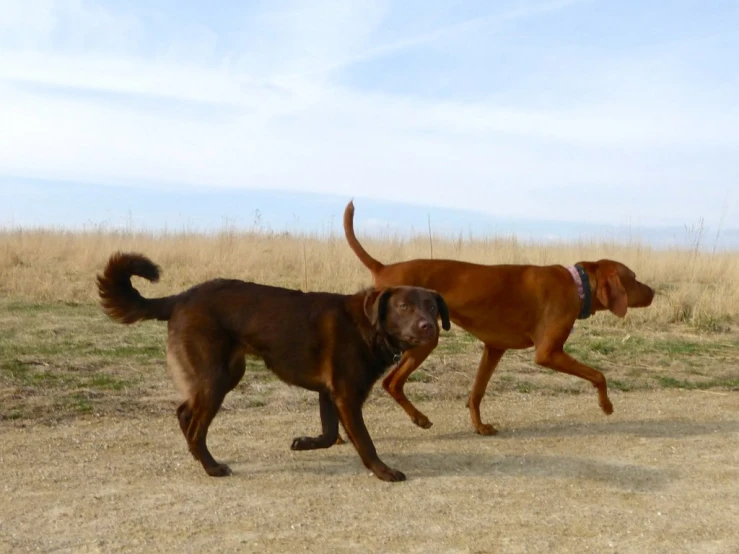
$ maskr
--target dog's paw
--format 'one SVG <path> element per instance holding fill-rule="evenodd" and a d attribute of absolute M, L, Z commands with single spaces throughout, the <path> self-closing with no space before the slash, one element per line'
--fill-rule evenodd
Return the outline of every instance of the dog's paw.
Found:
<path fill-rule="evenodd" d="M 412 418 L 413 423 L 420 427 L 424 429 L 429 429 L 433 424 L 428 418 L 428 417 L 423 414 L 419 412 L 414 416 Z"/>
<path fill-rule="evenodd" d="M 495 435 L 499 432 L 493 425 L 489 424 L 481 424 L 475 429 L 478 434 L 485 436 L 491 436 Z"/>
<path fill-rule="evenodd" d="M 405 481 L 406 477 L 403 473 L 399 471 L 382 464 L 382 465 L 377 467 L 372 470 L 377 477 L 383 481 L 390 482 L 396 482 Z"/>
<path fill-rule="evenodd" d="M 207 468 L 206 467 L 206 471 L 209 476 L 216 477 L 220 477 L 231 476 L 232 472 L 228 465 L 221 463 L 211 467 Z"/>
<path fill-rule="evenodd" d="M 294 438 L 290 446 L 290 449 L 296 451 L 308 450 L 315 449 L 315 439 L 312 437 L 307 437 L 302 437 Z"/>
<path fill-rule="evenodd" d="M 298 437 L 293 440 L 290 446 L 291 450 L 299 451 L 328 448 L 335 444 L 339 444 L 338 439 L 334 441 L 322 436 L 316 437 L 310 437 L 305 436 L 301 437 Z"/>
<path fill-rule="evenodd" d="M 614 410 L 611 402 L 607 397 L 605 400 L 601 400 L 600 403 L 601 408 L 603 412 L 607 415 L 608 415 L 612 414 Z"/>

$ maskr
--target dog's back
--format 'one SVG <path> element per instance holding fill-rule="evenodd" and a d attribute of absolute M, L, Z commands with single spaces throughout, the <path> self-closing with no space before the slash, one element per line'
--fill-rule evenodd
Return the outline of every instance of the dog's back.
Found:
<path fill-rule="evenodd" d="M 357 339 L 360 332 L 348 309 L 347 303 L 352 301 L 352 296 L 320 292 L 305 292 L 238 280 L 216 279 L 198 285 L 180 294 L 169 320 L 170 336 L 177 336 L 179 341 L 188 341 L 191 337 L 211 334 L 228 337 L 236 351 L 242 354 L 257 356 L 283 381 L 312 390 L 327 386 L 326 375 L 320 371 L 320 365 L 329 361 L 322 360 L 318 353 L 335 351 L 334 345 L 338 342 L 368 348 L 365 342 Z"/>

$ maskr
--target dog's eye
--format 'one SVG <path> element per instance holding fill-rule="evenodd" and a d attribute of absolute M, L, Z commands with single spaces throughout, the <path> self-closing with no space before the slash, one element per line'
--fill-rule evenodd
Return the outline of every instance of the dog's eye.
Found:
<path fill-rule="evenodd" d="M 409 307 L 410 306 L 406 303 L 402 303 L 399 305 L 399 309 L 403 310 L 407 310 Z"/>
<path fill-rule="evenodd" d="M 429 305 L 429 311 L 432 313 L 436 312 L 437 308 L 436 304 L 434 303 L 433 303 Z"/>

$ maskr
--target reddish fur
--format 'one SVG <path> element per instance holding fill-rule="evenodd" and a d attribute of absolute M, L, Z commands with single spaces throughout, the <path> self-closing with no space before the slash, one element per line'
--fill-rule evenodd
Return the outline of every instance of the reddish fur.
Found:
<path fill-rule="evenodd" d="M 563 351 L 563 347 L 578 316 L 581 304 L 573 278 L 565 266 L 505 265 L 485 265 L 449 260 L 417 259 L 386 265 L 373 258 L 359 243 L 353 229 L 354 205 L 350 201 L 344 212 L 344 229 L 348 243 L 359 259 L 370 271 L 376 287 L 405 285 L 423 287 L 439 291 L 449 307 L 451 320 L 481 340 L 485 347 L 468 402 L 472 423 L 478 433 L 487 435 L 497 433 L 494 427 L 481 421 L 479 407 L 490 378 L 504 352 L 509 349 L 535 348 L 535 362 L 540 365 L 590 381 L 598 390 L 600 406 L 606 414 L 612 413 L 612 405 L 608 397 L 606 380 L 602 373 L 576 360 Z M 595 262 L 579 262 L 587 273 L 592 291 L 591 313 L 608 309 L 620 317 L 625 317 L 628 308 L 645 307 L 651 304 L 655 292 L 650 287 L 638 281 L 633 272 L 623 264 L 612 260 L 603 259 Z M 431 427 L 431 422 L 404 396 L 403 387 L 410 374 L 419 366 L 432 350 L 428 345 L 406 352 L 399 365 L 384 378 L 383 386 L 402 407 L 416 424 L 424 428 Z"/>

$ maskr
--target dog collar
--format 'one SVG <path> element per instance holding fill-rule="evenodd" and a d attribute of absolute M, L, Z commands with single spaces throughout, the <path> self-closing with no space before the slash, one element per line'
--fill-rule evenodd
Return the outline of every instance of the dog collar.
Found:
<path fill-rule="evenodd" d="M 574 266 L 568 266 L 567 268 L 576 284 L 578 294 L 581 300 L 581 308 L 577 319 L 587 319 L 591 314 L 591 290 L 589 278 L 583 267 L 576 263 Z"/>
<path fill-rule="evenodd" d="M 385 344 L 388 351 L 391 356 L 391 365 L 397 365 L 402 357 L 405 351 L 397 347 L 390 341 L 386 339 Z"/>

